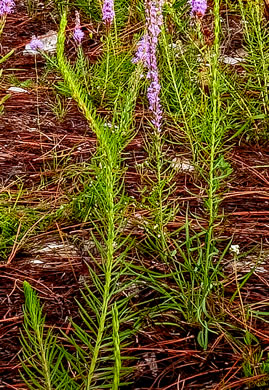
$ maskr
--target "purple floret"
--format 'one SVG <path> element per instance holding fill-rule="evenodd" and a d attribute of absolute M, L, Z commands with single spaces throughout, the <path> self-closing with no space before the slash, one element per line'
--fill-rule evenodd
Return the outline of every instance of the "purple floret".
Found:
<path fill-rule="evenodd" d="M 14 12 L 15 4 L 14 0 L 0 0 L 0 16 L 6 15 L 11 13 Z"/>
<path fill-rule="evenodd" d="M 189 2 L 191 6 L 191 15 L 204 16 L 207 8 L 207 0 L 189 0 Z"/>
<path fill-rule="evenodd" d="M 84 32 L 81 30 L 80 19 L 79 12 L 77 11 L 75 12 L 76 16 L 76 20 L 75 27 L 73 35 L 73 37 L 77 44 L 80 45 L 84 36 Z"/>
<path fill-rule="evenodd" d="M 42 41 L 40 40 L 35 36 L 33 36 L 30 43 L 30 48 L 34 51 L 42 50 L 44 47 L 44 45 Z"/>
<path fill-rule="evenodd" d="M 137 63 L 141 61 L 144 65 L 146 67 L 148 67 L 148 55 L 149 49 L 148 40 L 148 36 L 146 33 L 139 42 L 137 47 L 137 51 L 132 61 L 133 63 Z"/>
<path fill-rule="evenodd" d="M 79 28 L 75 28 L 73 36 L 74 40 L 80 45 L 82 40 L 84 36 L 84 32 Z"/>
<path fill-rule="evenodd" d="M 115 16 L 114 7 L 114 1 L 112 0 L 104 0 L 103 4 L 102 13 L 102 18 L 104 22 L 110 25 L 112 22 Z"/>

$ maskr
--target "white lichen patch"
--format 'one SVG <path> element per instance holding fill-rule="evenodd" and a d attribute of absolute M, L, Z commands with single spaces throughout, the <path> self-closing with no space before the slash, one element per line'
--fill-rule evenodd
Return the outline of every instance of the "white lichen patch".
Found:
<path fill-rule="evenodd" d="M 189 173 L 195 171 L 195 167 L 194 166 L 191 162 L 190 160 L 180 157 L 174 157 L 171 162 L 171 167 L 177 171 L 178 172 Z"/>
<path fill-rule="evenodd" d="M 18 87 L 9 87 L 7 90 L 7 92 L 18 93 L 28 93 L 28 91 L 22 88 Z"/>
<path fill-rule="evenodd" d="M 248 54 L 247 51 L 244 50 L 244 48 L 240 48 L 235 51 L 237 52 L 233 54 L 235 55 L 224 55 L 220 57 L 220 61 L 226 64 L 231 65 L 236 65 L 246 61 L 245 60 Z"/>
<path fill-rule="evenodd" d="M 77 255 L 77 251 L 75 247 L 72 245 L 60 242 L 53 242 L 49 243 L 37 250 L 36 253 L 56 254 L 59 256 L 63 257 L 70 256 L 75 256 Z"/>
<path fill-rule="evenodd" d="M 49 31 L 48 33 L 42 36 L 39 36 L 38 39 L 42 42 L 43 46 L 43 51 L 48 53 L 52 53 L 56 52 L 57 40 L 57 32 L 53 31 Z M 23 52 L 24 55 L 37 55 L 39 52 L 37 50 L 33 50 L 30 45 L 30 43 L 27 43 Z"/>
<path fill-rule="evenodd" d="M 252 271 L 256 274 L 268 275 L 269 273 L 269 269 L 268 265 L 269 255 L 268 251 L 267 251 L 260 254 L 250 254 L 245 257 L 246 258 L 235 259 L 227 264 L 226 264 L 224 268 L 228 270 L 229 272 L 233 272 L 236 270 L 237 273 L 247 273 Z M 235 250 L 240 250 L 237 248 L 235 248 Z"/>
<path fill-rule="evenodd" d="M 44 261 L 42 261 L 38 259 L 33 259 L 29 262 L 32 264 L 41 264 L 39 265 L 44 264 Z"/>
<path fill-rule="evenodd" d="M 149 367 L 152 375 L 153 377 L 157 377 L 158 373 L 158 367 L 156 359 L 156 355 L 155 352 L 146 352 L 143 356 L 145 361 Z"/>
<path fill-rule="evenodd" d="M 57 241 L 53 237 L 50 241 L 46 240 L 47 241 L 41 243 L 37 241 L 33 242 L 33 243 L 29 251 L 32 257 L 29 263 L 36 264 L 41 264 L 46 263 L 52 259 L 55 260 L 69 259 L 76 258 L 80 256 L 78 249 L 73 245 L 67 242 Z"/>
<path fill-rule="evenodd" d="M 229 56 L 222 56 L 220 60 L 224 63 L 230 65 L 236 65 L 236 64 L 244 62 L 244 59 L 241 57 L 236 57 L 238 56 L 233 57 Z"/>

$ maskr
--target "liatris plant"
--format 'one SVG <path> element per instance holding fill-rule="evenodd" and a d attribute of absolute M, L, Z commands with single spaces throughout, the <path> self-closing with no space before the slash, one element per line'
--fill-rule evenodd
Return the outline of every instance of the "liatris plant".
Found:
<path fill-rule="evenodd" d="M 114 7 L 114 0 L 104 0 L 103 4 L 102 13 L 102 18 L 104 22 L 105 22 L 107 27 L 110 27 L 113 21 L 115 16 Z"/>
<path fill-rule="evenodd" d="M 76 16 L 76 20 L 75 27 L 73 35 L 73 37 L 75 41 L 78 45 L 81 45 L 82 40 L 84 36 L 84 32 L 81 30 L 80 19 L 79 12 L 77 11 L 75 12 Z"/>
<path fill-rule="evenodd" d="M 191 15 L 197 15 L 195 16 L 200 17 L 204 16 L 207 8 L 207 0 L 189 0 L 189 2 L 191 6 Z"/>
<path fill-rule="evenodd" d="M 14 0 L 0 0 L 0 35 L 1 37 L 5 24 L 6 20 L 6 16 L 11 13 L 14 12 L 15 4 Z"/>
<path fill-rule="evenodd" d="M 151 83 L 148 89 L 147 95 L 149 102 L 149 108 L 153 115 L 152 123 L 158 132 L 161 132 L 162 110 L 160 100 L 160 93 L 161 87 L 159 81 L 159 75 L 157 63 L 157 50 L 158 38 L 161 28 L 163 22 L 162 9 L 165 0 L 146 0 L 146 33 L 138 45 L 138 49 L 135 57 L 133 61 L 135 63 L 141 61 L 148 70 L 147 77 L 151 82 Z"/>

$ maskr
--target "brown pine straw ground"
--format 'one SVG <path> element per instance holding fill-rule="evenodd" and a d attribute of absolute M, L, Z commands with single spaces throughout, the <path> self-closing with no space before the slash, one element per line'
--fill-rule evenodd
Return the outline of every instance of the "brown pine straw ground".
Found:
<path fill-rule="evenodd" d="M 0 119 L 0 193 L 17 194 L 19 184 L 23 182 L 24 196 L 18 198 L 17 205 L 32 207 L 46 204 L 55 209 L 68 200 L 68 196 L 75 187 L 74 181 L 62 174 L 73 164 L 89 161 L 95 150 L 96 139 L 73 101 L 68 101 L 68 111 L 63 121 L 58 121 L 50 108 L 55 98 L 49 85 L 27 88 L 28 93 L 13 93 L 6 103 L 4 112 Z M 85 244 L 90 238 L 91 223 L 67 223 L 64 219 L 60 222 L 52 222 L 45 233 L 26 237 L 22 243 L 15 243 L 8 260 L 1 263 L 0 306 L 0 389 L 27 389 L 19 376 L 20 363 L 18 356 L 20 351 L 19 334 L 23 322 L 22 313 L 23 297 L 22 284 L 25 279 L 36 289 L 43 304 L 48 326 L 59 327 L 67 333 L 71 331 L 70 317 L 79 320 L 75 298 L 80 298 L 80 289 L 88 274 L 85 262 L 90 261 Z M 196 342 L 197 330 L 182 322 L 182 330 L 177 331 L 173 328 L 157 326 L 149 320 L 147 326 L 139 333 L 131 346 L 123 353 L 138 357 L 135 385 L 129 389 L 173 390 L 180 389 L 209 389 L 213 390 L 248 389 L 252 382 L 265 379 L 263 375 L 241 379 L 242 351 L 236 349 L 224 333 L 211 339 L 208 351 L 203 352 Z M 238 273 L 247 272 L 259 254 L 262 241 L 262 263 L 242 289 L 242 298 L 244 305 L 256 303 L 256 310 L 264 311 L 268 302 L 269 272 L 269 152 L 268 145 L 244 144 L 243 139 L 240 145 L 231 149 L 229 160 L 233 168 L 223 195 L 220 211 L 223 217 L 216 231 L 225 244 L 232 235 L 242 252 L 257 247 L 254 253 L 238 264 Z M 33 56 L 22 56 L 22 50 L 33 34 L 41 35 L 51 29 L 57 31 L 57 26 L 41 12 L 36 18 L 29 18 L 23 8 L 9 18 L 2 38 L 1 55 L 5 54 L 12 48 L 16 48 L 16 53 L 4 64 L 5 76 L 13 72 L 20 81 L 31 79 L 36 80 L 35 61 Z M 177 186 L 172 196 L 180 206 L 178 214 L 173 222 L 168 225 L 171 231 L 184 225 L 187 207 L 193 230 L 199 230 L 199 224 L 206 226 L 207 217 L 203 210 L 203 201 L 206 195 L 199 180 L 194 173 L 179 172 L 176 176 Z M 136 136 L 127 147 L 126 154 L 126 189 L 128 194 L 139 200 L 141 188 L 148 178 L 139 175 L 135 165 L 145 161 L 143 118 L 145 114 L 137 110 L 137 118 L 140 125 Z M 269 331 L 265 323 L 249 318 L 247 326 L 258 339 L 263 350 L 268 351 Z M 129 217 L 128 231 L 140 241 L 145 237 L 144 231 L 138 228 L 137 219 L 148 215 L 144 209 L 134 210 Z M 227 316 L 233 324 L 244 327 L 239 298 L 235 298 L 233 310 L 227 304 Z M 235 277 L 232 258 L 223 265 L 224 272 L 231 274 L 231 282 L 225 286 L 228 298 L 235 290 Z M 87 54 L 93 62 L 101 49 L 93 39 L 86 48 Z M 181 155 L 188 159 L 187 145 L 167 151 L 169 159 Z M 10 85 L 6 76 L 1 83 L 0 99 L 6 95 L 6 90 Z M 162 265 L 145 258 L 143 264 L 161 271 Z M 44 60 L 38 56 L 37 63 L 39 76 L 44 68 Z M 146 289 L 138 293 L 137 301 L 152 293 Z M 6 198 L 4 205 L 13 207 L 14 201 Z M 60 79 L 49 74 L 49 83 Z M 250 354 L 255 352 L 253 346 L 243 352 Z M 172 133 L 179 130 L 171 127 L 167 131 Z M 194 218 L 194 214 L 200 216 L 199 222 Z M 77 173 L 75 184 L 79 183 Z"/>

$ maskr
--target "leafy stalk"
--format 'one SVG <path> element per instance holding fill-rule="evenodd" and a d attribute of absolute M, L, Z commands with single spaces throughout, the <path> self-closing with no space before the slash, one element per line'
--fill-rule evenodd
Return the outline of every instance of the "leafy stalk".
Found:
<path fill-rule="evenodd" d="M 21 360 L 22 366 L 27 376 L 21 372 L 22 377 L 30 389 L 51 390 L 70 389 L 74 388 L 72 383 L 68 377 L 62 365 L 64 354 L 63 350 L 58 346 L 56 337 L 50 328 L 45 335 L 45 316 L 42 316 L 42 308 L 36 293 L 32 288 L 28 282 L 24 282 L 25 305 L 24 308 L 24 332 L 21 332 L 21 343 L 23 348 Z"/>
<path fill-rule="evenodd" d="M 220 34 L 220 29 L 219 0 L 216 0 L 214 7 L 214 34 L 215 36 L 213 49 L 211 66 L 212 78 L 212 95 L 211 99 L 212 105 L 212 126 L 210 130 L 211 137 L 210 142 L 210 150 L 209 175 L 208 182 L 209 186 L 208 193 L 208 202 L 209 216 L 207 238 L 206 263 L 206 271 L 208 268 L 212 248 L 212 244 L 214 224 L 217 214 L 217 206 L 218 202 L 216 199 L 216 181 L 218 180 L 216 177 L 216 161 L 221 134 L 220 129 L 220 108 L 221 106 L 219 84 L 219 68 Z"/>
<path fill-rule="evenodd" d="M 64 39 L 67 20 L 65 12 L 61 18 L 57 53 L 58 65 L 66 84 L 70 90 L 73 98 L 81 109 L 90 126 L 95 132 L 97 136 L 97 151 L 94 159 L 96 172 L 95 196 L 96 202 L 94 220 L 102 220 L 102 227 L 95 226 L 102 239 L 103 245 L 99 245 L 98 240 L 94 238 L 101 255 L 102 263 L 99 267 L 101 272 L 100 276 L 92 272 L 93 281 L 98 292 L 102 283 L 101 276 L 104 281 L 100 298 L 93 293 L 87 300 L 91 310 L 95 313 L 98 326 L 94 331 L 92 321 L 80 305 L 82 313 L 90 328 L 95 333 L 95 337 L 90 336 L 91 361 L 84 381 L 87 390 L 92 389 L 97 377 L 101 375 L 96 373 L 100 371 L 100 356 L 105 339 L 107 345 L 113 345 L 115 361 L 114 370 L 113 389 L 118 389 L 121 373 L 120 336 L 116 336 L 116 329 L 119 328 L 117 307 L 112 306 L 113 294 L 120 272 L 120 263 L 126 254 L 124 251 L 120 256 L 117 252 L 120 239 L 119 233 L 123 218 L 125 208 L 124 204 L 121 161 L 121 151 L 131 138 L 132 117 L 140 81 L 140 72 L 139 68 L 131 78 L 125 98 L 119 108 L 121 115 L 117 111 L 117 104 L 115 104 L 114 117 L 111 129 L 101 119 L 97 117 L 89 101 L 89 97 L 82 87 L 78 86 L 74 72 L 64 55 Z M 82 340 L 88 338 L 80 327 L 76 326 L 76 332 Z M 112 329 L 108 322 L 112 319 L 113 324 Z M 108 54 L 105 61 L 110 61 Z M 118 126 L 113 124 L 118 120 Z M 78 364 L 73 360 L 74 366 Z M 110 66 L 107 62 L 106 69 Z M 83 351 L 79 350 L 82 356 Z"/>

